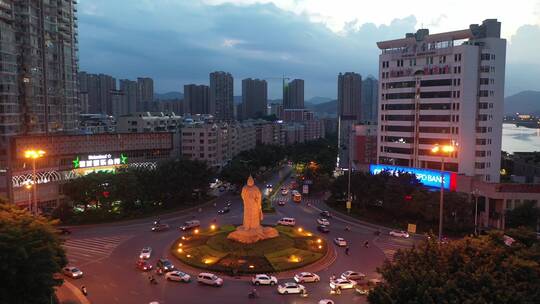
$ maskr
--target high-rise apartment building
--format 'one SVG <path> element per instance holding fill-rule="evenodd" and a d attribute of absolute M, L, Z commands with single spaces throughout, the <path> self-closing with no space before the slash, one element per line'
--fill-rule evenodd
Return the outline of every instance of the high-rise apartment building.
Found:
<path fill-rule="evenodd" d="M 210 104 L 210 112 L 214 115 L 217 120 L 229 121 L 234 120 L 233 79 L 232 75 L 229 73 L 221 71 L 210 73 L 210 90 L 209 94 Z"/>
<path fill-rule="evenodd" d="M 152 78 L 144 77 L 137 78 L 138 90 L 138 102 L 139 102 L 137 111 L 152 111 L 154 107 L 153 102 L 154 104 L 154 84 Z"/>
<path fill-rule="evenodd" d="M 487 182 L 498 182 L 500 166 L 505 70 L 506 40 L 500 38 L 501 23 L 494 19 L 487 19 L 480 25 L 473 24 L 467 29 L 430 35 L 428 29 L 422 29 L 414 33 L 407 34 L 405 38 L 376 43 L 381 50 L 379 65 L 380 92 L 378 130 L 378 162 L 382 164 L 393 164 L 402 166 L 437 169 L 441 168 L 442 156 L 430 153 L 434 145 L 454 145 L 456 149 L 454 153 L 445 157 L 445 170 L 477 178 Z"/>
<path fill-rule="evenodd" d="M 137 107 L 138 85 L 136 81 L 134 81 L 126 79 L 121 79 L 119 82 L 119 89 L 122 93 L 123 95 L 124 103 L 127 107 L 127 112 L 128 114 L 137 112 Z"/>
<path fill-rule="evenodd" d="M 0 4 L 0 74 L 0 107 L 0 160 L 4 166 L 8 142 L 7 137 L 14 135 L 72 131 L 77 128 L 80 108 L 77 83 L 77 71 L 78 67 L 77 46 L 76 1 L 47 1 L 29 0 L 25 1 L 3 0 Z"/>
<path fill-rule="evenodd" d="M 341 168 L 347 168 L 352 167 L 351 159 L 352 160 L 353 139 L 354 125 L 359 122 L 364 114 L 361 111 L 362 83 L 362 79 L 360 74 L 352 72 L 343 73 L 338 74 L 338 90 L 337 111 L 339 124 L 338 147 L 338 166 Z"/>
<path fill-rule="evenodd" d="M 304 109 L 304 80 L 300 79 L 295 79 L 290 82 L 284 86 L 283 91 L 283 109 Z"/>
<path fill-rule="evenodd" d="M 369 76 L 362 80 L 361 101 L 361 105 L 360 110 L 361 114 L 360 119 L 361 123 L 366 124 L 377 124 L 378 114 L 378 81 L 373 76 Z"/>
<path fill-rule="evenodd" d="M 242 113 L 241 115 L 242 119 L 246 119 L 255 118 L 267 115 L 267 105 L 268 101 L 267 94 L 267 82 L 264 80 L 247 78 L 242 80 Z"/>
<path fill-rule="evenodd" d="M 353 72 L 349 72 L 342 74 L 341 72 L 338 76 L 338 115 L 344 120 L 350 120 L 359 121 L 363 113 L 361 113 L 362 81 L 361 75 Z"/>
<path fill-rule="evenodd" d="M 116 89 L 116 79 L 110 75 L 102 74 L 89 74 L 85 72 L 79 72 L 78 75 L 80 92 L 81 98 L 87 99 L 88 106 L 86 113 L 99 114 L 105 114 L 112 115 L 112 95 Z"/>
<path fill-rule="evenodd" d="M 203 85 L 189 84 L 184 86 L 184 113 L 195 114 L 212 114 L 209 99 L 209 86 Z"/>

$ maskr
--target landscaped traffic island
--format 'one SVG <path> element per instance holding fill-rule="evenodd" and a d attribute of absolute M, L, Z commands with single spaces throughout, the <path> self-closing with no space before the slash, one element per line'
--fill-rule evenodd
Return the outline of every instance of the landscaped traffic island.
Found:
<path fill-rule="evenodd" d="M 279 236 L 250 244 L 243 244 L 227 238 L 228 234 L 236 229 L 230 225 L 221 227 L 213 226 L 205 230 L 194 230 L 178 239 L 171 248 L 172 253 L 181 261 L 191 266 L 202 269 L 231 274 L 270 273 L 283 271 L 302 267 L 310 264 L 322 258 L 328 249 L 325 240 L 308 231 L 297 228 L 278 226 Z"/>

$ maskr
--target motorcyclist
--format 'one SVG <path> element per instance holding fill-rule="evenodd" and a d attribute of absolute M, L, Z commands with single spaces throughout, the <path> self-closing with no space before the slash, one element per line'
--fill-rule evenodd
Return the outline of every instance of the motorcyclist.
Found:
<path fill-rule="evenodd" d="M 81 291 L 86 297 L 88 294 L 88 293 L 86 288 L 83 284 L 83 286 L 81 286 Z"/>

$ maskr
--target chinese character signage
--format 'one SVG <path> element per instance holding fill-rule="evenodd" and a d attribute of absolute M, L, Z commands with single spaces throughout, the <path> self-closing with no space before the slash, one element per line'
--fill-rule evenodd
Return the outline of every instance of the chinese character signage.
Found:
<path fill-rule="evenodd" d="M 108 166 L 112 166 L 123 165 L 127 164 L 127 157 L 123 153 L 118 157 L 114 157 L 110 154 L 89 155 L 84 158 L 77 157 L 73 162 L 73 166 L 75 169 L 84 168 L 88 168 Z"/>

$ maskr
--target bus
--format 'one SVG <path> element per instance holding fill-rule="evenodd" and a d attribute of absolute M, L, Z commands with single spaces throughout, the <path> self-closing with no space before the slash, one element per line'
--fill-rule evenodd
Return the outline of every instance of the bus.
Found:
<path fill-rule="evenodd" d="M 293 201 L 297 203 L 300 203 L 302 199 L 302 195 L 298 192 L 297 191 L 293 193 Z"/>

